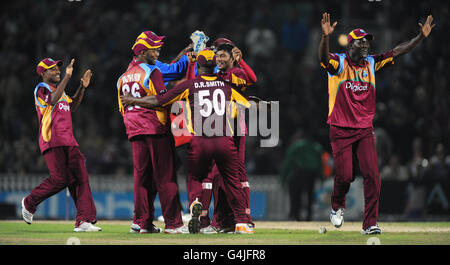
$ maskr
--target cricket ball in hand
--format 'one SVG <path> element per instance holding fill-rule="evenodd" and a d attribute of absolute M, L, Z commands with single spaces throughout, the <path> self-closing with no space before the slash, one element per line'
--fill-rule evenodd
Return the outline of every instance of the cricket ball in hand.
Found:
<path fill-rule="evenodd" d="M 323 226 L 322 225 L 319 229 L 319 233 L 321 234 L 325 234 L 327 231 L 325 227 Z"/>

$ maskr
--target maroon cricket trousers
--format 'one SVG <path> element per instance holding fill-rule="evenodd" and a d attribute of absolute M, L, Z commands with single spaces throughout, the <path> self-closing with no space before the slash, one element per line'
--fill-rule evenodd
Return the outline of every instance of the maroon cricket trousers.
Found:
<path fill-rule="evenodd" d="M 214 166 L 210 174 L 210 175 L 219 177 L 214 178 L 212 188 L 213 186 L 214 202 L 214 209 L 213 220 L 211 223 L 212 226 L 217 227 L 227 227 L 232 226 L 233 222 L 233 214 L 231 208 L 223 198 L 224 194 L 223 190 L 224 188 L 223 180 L 220 176 L 217 166 Z M 246 172 L 245 163 L 245 146 L 246 136 L 234 136 L 235 146 L 236 144 L 238 155 L 238 166 L 239 176 L 241 184 L 242 189 L 244 190 L 246 202 L 246 211 L 250 216 L 250 189 L 248 183 L 248 176 Z M 252 221 L 248 222 L 253 224 Z"/>
<path fill-rule="evenodd" d="M 85 163 L 85 158 L 77 146 L 63 146 L 49 149 L 43 153 L 49 170 L 50 176 L 44 180 L 41 184 L 33 189 L 30 194 L 26 197 L 24 202 L 26 209 L 34 214 L 39 204 L 46 199 L 59 192 L 67 187 L 73 200 L 77 213 L 75 227 L 82 221 L 94 223 L 97 221 L 96 216 L 96 208 L 91 193 L 88 174 Z"/>
<path fill-rule="evenodd" d="M 235 223 L 251 223 L 252 219 L 247 210 L 246 195 L 244 191 L 240 180 L 238 152 L 233 137 L 224 136 L 218 137 L 210 137 L 192 136 L 187 156 L 188 164 L 188 177 L 187 184 L 190 203 L 197 197 L 202 204 L 210 202 L 205 200 L 205 196 L 201 196 L 203 192 L 202 183 L 207 176 L 213 160 L 217 166 L 223 181 L 225 198 L 233 213 Z M 205 208 L 202 216 L 207 213 Z"/>
<path fill-rule="evenodd" d="M 330 139 L 334 161 L 335 171 L 334 187 L 331 197 L 331 201 L 333 210 L 338 210 L 338 208 L 345 208 L 345 197 L 349 190 L 351 182 L 354 180 L 353 163 L 358 163 L 363 179 L 364 201 L 364 218 L 362 228 L 367 229 L 368 227 L 376 225 L 378 216 L 379 198 L 380 194 L 381 182 L 378 166 L 378 161 L 373 128 L 354 129 L 350 128 L 343 128 L 334 126 L 330 126 Z M 356 157 L 356 161 L 352 160 Z"/>
<path fill-rule="evenodd" d="M 159 195 L 160 203 L 166 229 L 174 229 L 183 225 L 181 214 L 181 208 L 177 181 L 174 169 L 174 149 L 175 149 L 173 137 L 168 134 L 159 135 L 141 135 L 133 137 L 131 141 L 133 155 L 134 171 L 134 213 L 133 222 L 137 224 L 143 229 L 150 229 L 154 218 L 154 202 L 157 192 Z"/>

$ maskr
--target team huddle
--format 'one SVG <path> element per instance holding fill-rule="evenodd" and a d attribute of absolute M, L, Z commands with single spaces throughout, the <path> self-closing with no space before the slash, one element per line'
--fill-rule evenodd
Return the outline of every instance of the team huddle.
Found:
<path fill-rule="evenodd" d="M 133 156 L 134 180 L 134 212 L 130 233 L 207 234 L 222 233 L 253 234 L 255 226 L 250 212 L 250 187 L 245 167 L 245 146 L 247 130 L 245 120 L 245 109 L 251 106 L 246 90 L 258 81 L 255 72 L 244 62 L 241 50 L 229 39 L 219 38 L 207 48 L 208 37 L 201 31 L 194 32 L 191 36 L 192 43 L 168 64 L 158 60 L 166 37 L 158 35 L 151 31 L 144 31 L 138 35 L 131 48 L 133 56 L 125 71 L 117 80 L 117 101 Z M 364 178 L 365 204 L 362 234 L 378 234 L 382 232 L 377 223 L 380 185 L 372 122 L 375 109 L 375 72 L 394 63 L 394 58 L 408 52 L 429 35 L 434 26 L 430 15 L 424 25 L 419 23 L 421 30 L 417 37 L 396 47 L 392 50 L 380 55 L 368 55 L 369 43 L 374 37 L 361 29 L 352 30 L 348 35 L 347 53 L 337 54 L 328 52 L 328 38 L 338 23 L 330 24 L 330 15 L 325 13 L 322 18 L 322 38 L 319 49 L 320 65 L 328 72 L 329 84 L 329 108 L 328 121 L 336 175 L 332 195 L 330 220 L 336 228 L 342 227 L 345 204 L 345 197 L 354 178 L 353 165 L 356 161 Z M 43 80 L 34 88 L 35 105 L 39 122 L 39 145 L 51 175 L 22 200 L 22 215 L 25 222 L 31 224 L 38 204 L 67 187 L 77 210 L 74 232 L 102 231 L 97 225 L 96 209 L 91 193 L 85 160 L 73 135 L 71 113 L 78 108 L 89 85 L 92 71 L 88 69 L 81 79 L 79 88 L 73 97 L 66 96 L 65 89 L 73 72 L 74 59 L 68 64 L 62 81 L 60 69 L 62 62 L 46 58 L 37 65 L 37 73 Z M 175 149 L 182 145 L 188 145 L 188 152 L 186 157 L 188 172 L 186 184 L 190 208 L 190 220 L 184 225 L 176 172 Z M 154 202 L 158 193 L 165 225 L 164 230 L 154 225 Z M 211 221 L 208 209 L 214 195 L 214 210 Z M 173 127 L 181 129 L 182 133 L 175 133 Z"/>

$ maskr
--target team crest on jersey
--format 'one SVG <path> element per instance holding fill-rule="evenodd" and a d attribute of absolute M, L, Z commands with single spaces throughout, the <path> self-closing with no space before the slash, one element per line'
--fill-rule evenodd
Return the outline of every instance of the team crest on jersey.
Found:
<path fill-rule="evenodd" d="M 368 76 L 368 74 L 366 70 L 365 69 L 362 73 L 362 77 L 365 78 L 369 77 Z"/>

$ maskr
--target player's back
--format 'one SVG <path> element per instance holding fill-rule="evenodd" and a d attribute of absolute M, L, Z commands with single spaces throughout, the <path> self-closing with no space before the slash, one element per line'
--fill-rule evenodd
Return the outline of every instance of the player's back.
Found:
<path fill-rule="evenodd" d="M 124 118 L 124 122 L 128 137 L 130 138 L 137 135 L 148 134 L 163 134 L 168 132 L 167 124 L 167 114 L 166 110 L 162 109 L 155 110 L 141 107 L 136 105 L 132 106 L 123 107 L 120 98 L 120 96 L 126 93 L 138 98 L 144 97 L 148 95 L 156 95 L 166 92 L 164 91 L 157 91 L 153 83 L 155 81 L 150 78 L 153 72 L 159 70 L 156 66 L 143 63 L 134 63 L 119 79 L 117 83 L 119 106 L 119 108 Z"/>
<path fill-rule="evenodd" d="M 227 125 L 228 116 L 227 109 L 232 99 L 232 87 L 221 78 L 214 74 L 215 75 L 200 75 L 193 79 L 190 86 L 189 100 L 192 112 L 191 115 L 192 115 L 191 119 L 196 136 L 207 136 L 207 137 L 232 135 L 232 132 Z"/>
<path fill-rule="evenodd" d="M 195 134 L 195 136 L 205 136 L 209 137 L 220 136 L 232 136 L 234 133 L 234 129 L 230 121 L 232 112 L 236 106 L 236 102 L 248 107 L 249 105 L 248 101 L 234 89 L 232 85 L 215 74 L 208 75 L 202 74 L 193 79 L 187 80 L 174 88 L 167 94 L 174 93 L 180 94 L 180 98 L 187 98 L 189 105 L 186 115 L 188 115 L 188 125 Z"/>

